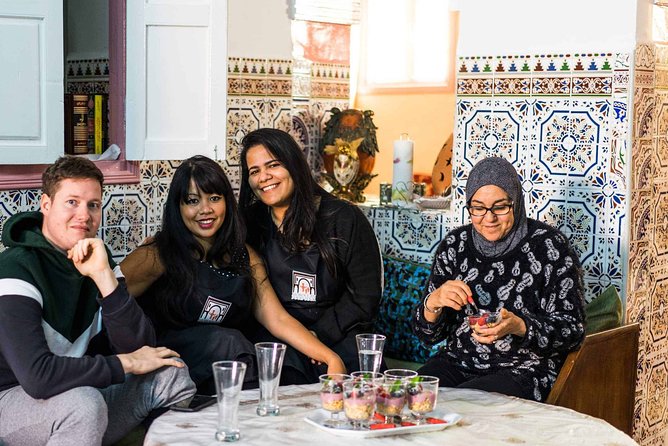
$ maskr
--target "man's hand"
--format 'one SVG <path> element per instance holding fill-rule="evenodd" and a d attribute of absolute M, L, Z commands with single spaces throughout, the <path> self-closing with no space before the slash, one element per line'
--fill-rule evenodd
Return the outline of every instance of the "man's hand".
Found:
<path fill-rule="evenodd" d="M 180 357 L 178 353 L 165 347 L 154 347 L 145 346 L 133 352 L 126 354 L 119 354 L 117 356 L 121 362 L 124 372 L 136 375 L 146 374 L 165 366 L 173 366 L 181 368 L 185 365 L 182 361 L 175 359 Z"/>
<path fill-rule="evenodd" d="M 72 248 L 68 250 L 68 258 L 72 260 L 76 268 L 82 275 L 90 277 L 96 284 L 102 296 L 107 296 L 117 288 L 118 282 L 109 264 L 106 250 L 103 241 L 98 238 L 87 238 L 78 241 Z"/>

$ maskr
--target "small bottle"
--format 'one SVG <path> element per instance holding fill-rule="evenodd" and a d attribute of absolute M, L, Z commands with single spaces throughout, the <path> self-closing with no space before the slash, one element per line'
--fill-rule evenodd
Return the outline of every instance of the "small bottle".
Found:
<path fill-rule="evenodd" d="M 380 195 L 379 193 L 380 201 L 380 205 L 387 205 L 391 204 L 392 200 L 392 183 L 384 182 L 380 184 Z"/>

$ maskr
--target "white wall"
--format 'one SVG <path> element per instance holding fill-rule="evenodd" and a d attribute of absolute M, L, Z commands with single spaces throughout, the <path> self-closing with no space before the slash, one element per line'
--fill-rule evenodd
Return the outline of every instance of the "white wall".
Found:
<path fill-rule="evenodd" d="M 506 55 L 571 53 L 584 52 L 632 52 L 636 41 L 636 11 L 639 5 L 649 3 L 649 0 L 465 0 L 456 3 L 460 12 L 460 34 L 457 52 L 457 56 Z"/>
<path fill-rule="evenodd" d="M 229 0 L 228 9 L 228 57 L 265 58 L 292 59 L 291 23 L 288 16 L 286 0 Z"/>

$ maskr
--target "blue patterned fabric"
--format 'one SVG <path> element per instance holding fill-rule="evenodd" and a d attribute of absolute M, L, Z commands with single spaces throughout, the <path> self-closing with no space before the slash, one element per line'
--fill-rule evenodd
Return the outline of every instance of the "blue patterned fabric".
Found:
<path fill-rule="evenodd" d="M 385 285 L 383 297 L 375 323 L 375 332 L 387 335 L 384 351 L 384 356 L 392 358 L 423 363 L 437 350 L 438 346 L 428 348 L 422 345 L 411 329 L 412 311 L 421 299 L 429 277 L 430 271 L 429 266 L 395 258 L 383 255 Z"/>

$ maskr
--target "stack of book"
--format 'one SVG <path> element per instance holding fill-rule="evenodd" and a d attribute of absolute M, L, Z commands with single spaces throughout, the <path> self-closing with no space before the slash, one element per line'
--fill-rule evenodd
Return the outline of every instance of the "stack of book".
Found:
<path fill-rule="evenodd" d="M 108 94 L 65 94 L 64 106 L 65 120 L 65 152 L 69 154 L 101 154 L 108 145 Z"/>

